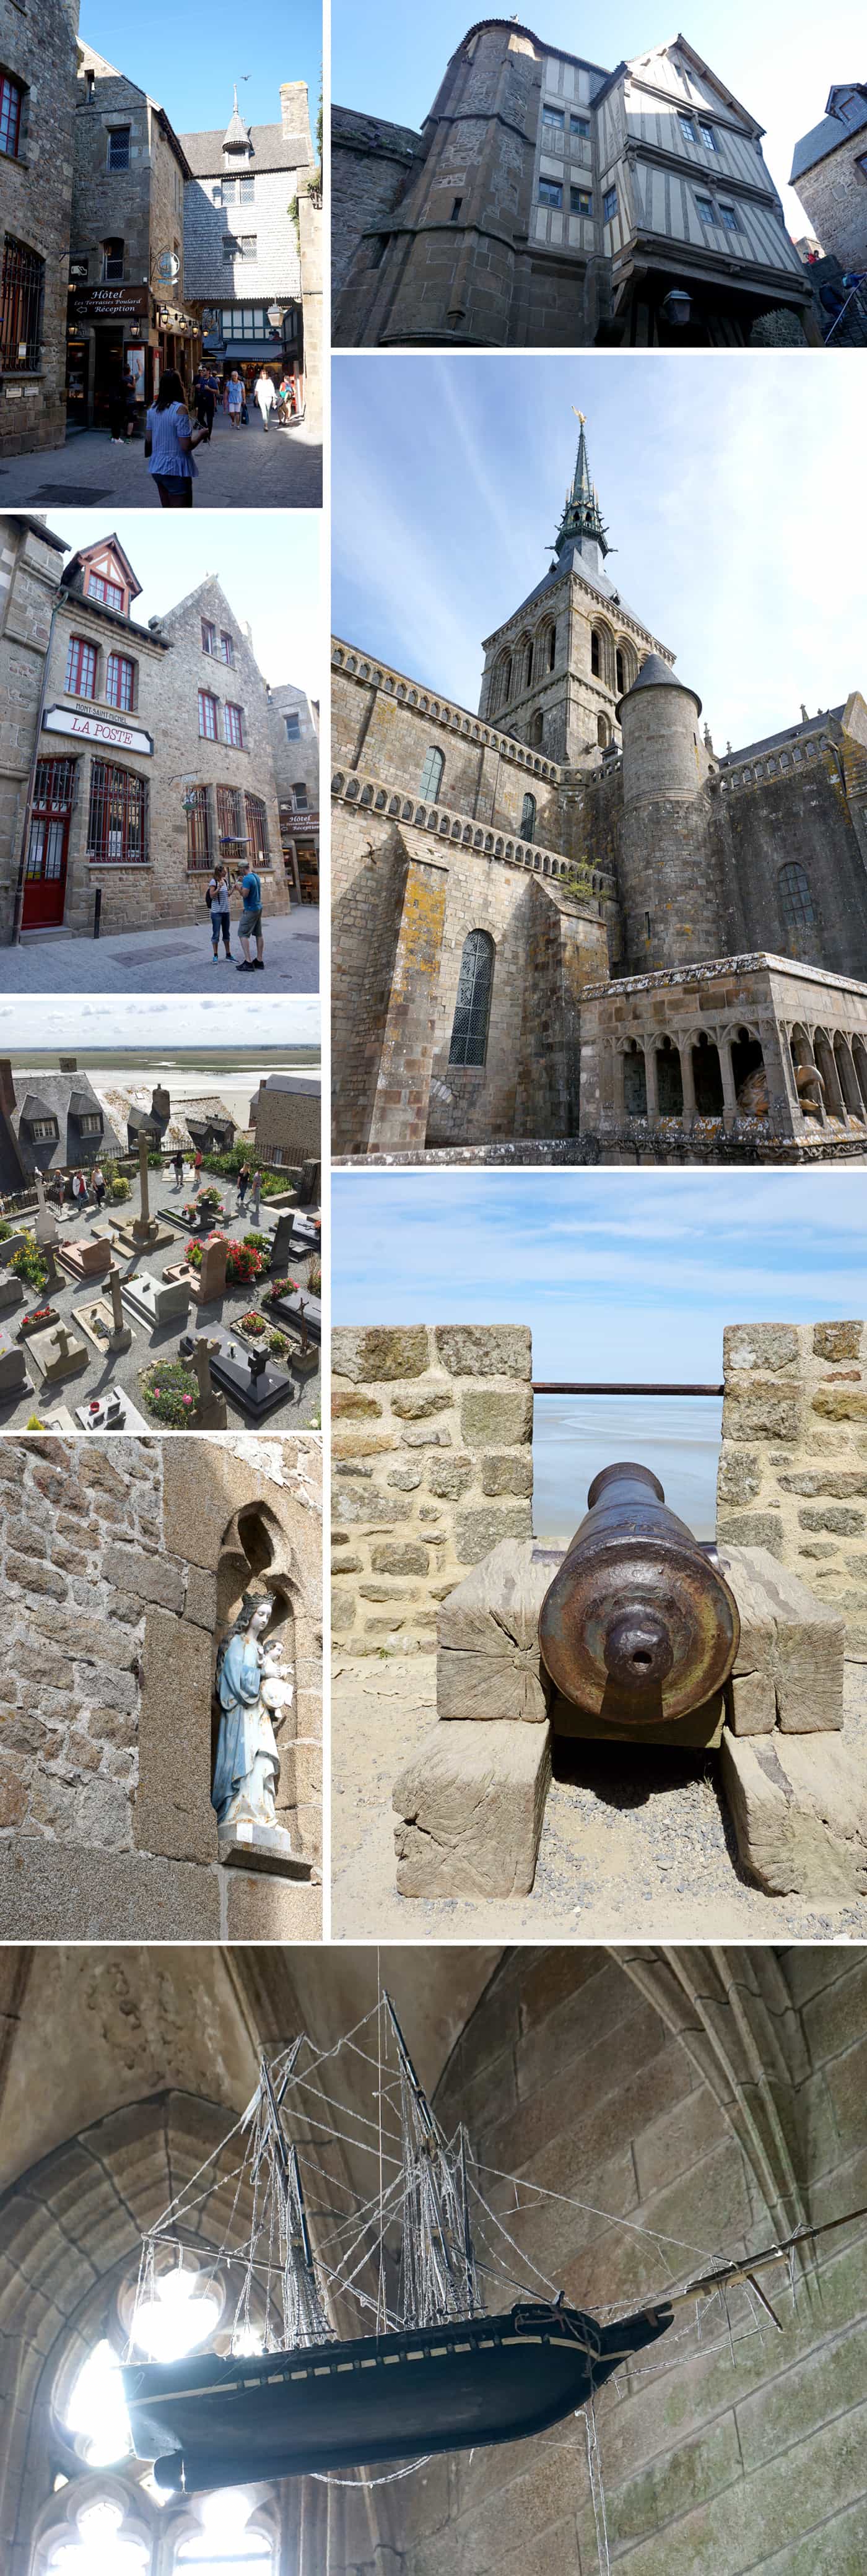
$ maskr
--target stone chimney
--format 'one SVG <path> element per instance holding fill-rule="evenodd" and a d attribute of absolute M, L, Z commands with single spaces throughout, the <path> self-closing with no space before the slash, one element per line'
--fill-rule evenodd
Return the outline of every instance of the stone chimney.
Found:
<path fill-rule="evenodd" d="M 165 1122 L 169 1120 L 171 1113 L 170 1095 L 164 1086 L 154 1085 L 152 1092 L 152 1116 L 156 1119 Z"/>
<path fill-rule="evenodd" d="M 67 1056 L 61 1055 L 59 1058 L 59 1070 L 64 1073 L 69 1073 L 73 1074 L 77 1072 L 77 1059 L 73 1056 Z"/>
<path fill-rule="evenodd" d="M 292 141 L 302 141 L 306 148 L 306 158 L 313 162 L 313 151 L 310 131 L 307 84 L 303 81 L 282 83 L 280 92 L 283 140 Z"/>
<path fill-rule="evenodd" d="M 2 1059 L 0 1063 L 0 1108 L 7 1116 L 14 1112 L 16 1104 L 14 1083 L 10 1059 Z"/>

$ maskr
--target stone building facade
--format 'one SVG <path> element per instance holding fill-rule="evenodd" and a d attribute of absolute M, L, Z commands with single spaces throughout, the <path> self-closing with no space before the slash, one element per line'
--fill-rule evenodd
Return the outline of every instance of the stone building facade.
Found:
<path fill-rule="evenodd" d="M 300 901 L 319 903 L 319 710 L 301 689 L 289 683 L 268 690 L 269 723 L 279 806 L 281 841 L 290 890 Z"/>
<path fill-rule="evenodd" d="M 867 84 L 853 82 L 835 85 L 829 93 L 824 116 L 795 146 L 790 183 L 800 198 L 825 254 L 837 261 L 844 272 L 867 270 Z"/>
<path fill-rule="evenodd" d="M 286 82 L 280 89 L 281 122 L 270 126 L 248 126 L 240 114 L 236 89 L 233 113 L 225 131 L 185 134 L 181 139 L 189 170 L 185 212 L 185 271 L 187 290 L 201 319 L 205 354 L 227 371 L 268 367 L 278 380 L 284 369 L 300 377 L 304 366 L 301 265 L 298 235 L 290 211 L 314 165 L 306 83 Z M 281 323 L 269 323 L 268 306 L 283 307 Z"/>
<path fill-rule="evenodd" d="M 29 734 L 18 707 L 22 681 L 11 661 L 0 705 L 9 704 L 15 759 L 0 872 L 4 902 L 0 935 L 35 934 L 62 927 L 79 936 L 91 933 L 98 894 L 102 929 L 136 928 L 149 921 L 186 922 L 204 912 L 204 885 L 221 856 L 234 871 L 251 861 L 264 877 L 270 910 L 285 910 L 287 901 L 266 689 L 245 630 L 215 576 L 147 627 L 132 616 L 142 586 L 118 539 L 111 534 L 78 551 L 63 570 L 49 534 L 37 535 L 34 522 L 18 582 L 29 581 L 30 612 L 42 600 L 26 670 Z M 15 627 L 7 610 L 11 654 Z"/>
<path fill-rule="evenodd" d="M 315 1884 L 257 1875 L 219 1863 L 217 1821 L 211 1804 L 214 1655 L 247 1585 L 266 1574 L 279 1600 L 279 1635 L 296 1682 L 291 1721 L 283 1741 L 278 1810 L 297 1851 L 318 1862 L 321 1800 L 321 1443 L 223 1434 L 177 1440 L 117 1439 L 108 1452 L 61 1436 L 4 1441 L 0 1455 L 0 1528 L 7 1609 L 0 1744 L 0 1916 L 4 1938 L 109 1939 L 122 1928 L 130 1939 L 318 1938 L 320 1895 Z"/>
<path fill-rule="evenodd" d="M 136 378 L 141 413 L 154 396 L 163 366 L 176 367 L 189 383 L 200 345 L 194 316 L 185 309 L 183 275 L 184 191 L 189 175 L 187 160 L 165 112 L 148 94 L 86 44 L 79 45 L 70 248 L 69 363 L 69 418 L 80 426 L 109 423 L 112 396 L 128 365 Z"/>
<path fill-rule="evenodd" d="M 2 199 L 2 240 L 0 244 L 0 458 L 59 445 L 64 437 L 66 364 L 66 256 L 70 237 L 78 0 L 2 0 L 0 7 L 0 195 Z"/>
<path fill-rule="evenodd" d="M 18 869 L 31 786 L 48 651 L 57 605 L 65 544 L 36 517 L 21 513 L 0 517 L 0 910 L 7 925 L 14 913 Z"/>
<path fill-rule="evenodd" d="M 335 306 L 335 341 L 344 345 L 739 345 L 764 336 L 769 315 L 796 344 L 816 337 L 809 282 L 785 230 L 782 206 L 761 152 L 762 126 L 682 35 L 610 71 L 553 46 L 513 18 L 474 24 L 456 48 L 420 135 L 336 108 L 333 139 L 337 275 L 345 280 Z"/>
<path fill-rule="evenodd" d="M 254 1130 L 256 1159 L 263 1165 L 277 1171 L 283 1166 L 293 1168 L 310 1160 L 319 1161 L 321 1154 L 321 1076 L 313 1073 L 274 1073 L 262 1078 L 256 1098 L 251 1104 L 251 1126 Z"/>
<path fill-rule="evenodd" d="M 334 1143 L 338 1154 L 531 1150 L 576 1139 L 575 1154 L 654 1144 L 666 1119 L 705 1156 L 740 1126 L 745 1151 L 854 1151 L 867 1129 L 867 705 L 860 694 L 739 750 L 715 754 L 696 690 L 677 676 L 672 652 L 626 602 L 604 571 L 609 542 L 590 477 L 584 428 L 550 573 L 487 642 L 478 716 L 337 639 L 333 649 L 332 734 L 334 821 L 332 848 Z M 674 1071 L 658 1088 L 655 1054 L 667 1045 Z M 693 1097 L 693 1050 L 705 1042 Z"/>

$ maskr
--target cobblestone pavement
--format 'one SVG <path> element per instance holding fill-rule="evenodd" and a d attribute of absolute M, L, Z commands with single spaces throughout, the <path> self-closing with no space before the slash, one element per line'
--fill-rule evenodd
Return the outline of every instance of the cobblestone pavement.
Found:
<path fill-rule="evenodd" d="M 209 924 L 202 905 L 200 927 L 145 928 L 138 932 L 88 938 L 27 941 L 18 947 L 0 946 L 0 993 L 7 994 L 203 994 L 208 998 L 227 989 L 233 997 L 268 993 L 317 994 L 319 989 L 319 908 L 304 905 L 264 922 L 265 973 L 237 974 L 221 952 L 216 966 L 213 961 Z M 236 965 L 241 963 L 240 945 L 234 951 Z"/>
<path fill-rule="evenodd" d="M 304 424 L 292 430 L 273 427 L 264 433 L 256 413 L 245 430 L 233 431 L 222 412 L 216 414 L 212 442 L 195 450 L 194 508 L 320 508 L 322 499 L 322 442 Z M 4 460 L 0 466 L 0 507 L 73 507 L 111 503 L 127 508 L 160 508 L 159 495 L 145 463 L 143 438 L 115 445 L 105 430 L 74 433 L 62 448 Z"/>
<path fill-rule="evenodd" d="M 175 1360 L 181 1333 L 185 1328 L 194 1334 L 232 1328 L 247 1310 L 260 1306 L 265 1277 L 244 1288 L 235 1285 L 201 1312 L 191 1303 L 187 1326 L 177 1321 L 152 1329 L 129 1311 L 124 1314 L 134 1338 L 125 1353 L 105 1356 L 81 1327 L 76 1336 L 85 1346 L 88 1360 L 78 1373 L 57 1384 L 46 1383 L 31 1356 L 27 1362 L 30 1384 L 14 1402 L 0 1392 L 0 1434 L 25 1429 L 30 1415 L 46 1416 L 63 1406 L 75 1419 L 77 1407 L 115 1386 L 126 1393 L 157 1436 L 178 1437 L 148 1417 L 142 1400 L 141 1375 L 155 1359 Z M 291 1373 L 291 1386 L 285 1402 L 256 1427 L 232 1400 L 227 1397 L 227 1428 L 286 1433 L 320 1427 L 321 1377 L 301 1378 Z M 123 1279 L 140 1269 L 157 1278 L 183 1259 L 187 1233 L 181 1225 L 159 1249 L 136 1257 L 117 1249 L 115 1257 Z M 65 1208 L 59 1219 L 59 1240 L 64 1245 L 105 1226 L 106 1215 L 131 1221 L 140 1210 L 140 1190 L 136 1180 L 129 1199 L 118 1209 L 104 1209 L 101 1218 L 92 1203 L 82 1219 Z M 148 1171 L 150 1215 L 155 1216 L 163 1206 L 180 1208 L 192 1198 L 192 1168 L 188 1161 L 184 1185 L 179 1190 L 169 1163 L 164 1172 Z M 64 1287 L 51 1293 L 51 1303 L 61 1322 L 74 1328 L 78 1311 L 98 1296 L 109 1294 L 100 1281 L 89 1286 L 64 1277 Z M 268 1215 L 263 1201 L 258 1226 L 248 1213 L 236 1216 L 237 1190 L 230 1180 L 224 1190 L 225 1217 L 218 1221 L 220 1231 L 237 1238 L 250 1231 L 272 1232 L 277 1214 Z M 22 1316 L 44 1300 L 25 1283 L 22 1304 L 2 1314 L 2 1340 L 16 1339 Z M 311 1255 L 291 1255 L 287 1269 L 303 1288 L 307 1279 Z M 17 1229 L 32 1226 L 32 1215 L 6 1220 Z M 240 1340 L 237 1348 L 244 1357 L 251 1346 Z M 28 1337 L 20 1342 L 27 1361 Z"/>
<path fill-rule="evenodd" d="M 573 1762 L 559 1761 L 547 1802 L 534 1890 L 511 1899 L 405 1899 L 395 1889 L 393 1781 L 436 1721 L 436 1658 L 432 1655 L 351 1657 L 338 1650 L 332 1669 L 332 1933 L 336 1941 L 444 1939 L 627 1942 L 864 1940 L 867 1935 L 867 1899 L 814 1902 L 795 1895 L 771 1898 L 742 1874 L 715 1756 L 665 1753 L 591 1745 L 572 1746 Z M 867 1667 L 846 1662 L 846 1731 L 867 1748 Z"/>

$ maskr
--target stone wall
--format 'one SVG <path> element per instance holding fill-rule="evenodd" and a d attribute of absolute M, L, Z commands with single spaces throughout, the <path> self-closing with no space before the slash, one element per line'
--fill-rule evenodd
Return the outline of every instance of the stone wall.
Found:
<path fill-rule="evenodd" d="M 22 514 L 0 519 L 0 937 L 11 925 L 45 659 L 63 564 L 64 547 L 61 539 L 45 534 Z"/>
<path fill-rule="evenodd" d="M 723 772 L 709 798 L 709 850 L 728 894 L 729 942 L 733 950 L 762 948 L 844 975 L 867 980 L 867 895 L 863 835 L 867 783 L 856 737 L 836 734 L 807 744 L 803 769 L 764 777 L 747 761 L 730 778 Z M 782 901 L 781 869 L 794 862 L 803 867 L 815 921 L 812 927 L 792 929 Z"/>
<path fill-rule="evenodd" d="M 718 1473 L 718 1538 L 764 1547 L 802 1577 L 819 1598 L 846 1615 L 848 1655 L 867 1661 L 867 1323 L 835 1320 L 812 1324 L 760 1323 L 731 1326 L 725 1330 L 723 1434 Z"/>
<path fill-rule="evenodd" d="M 434 1644 L 437 1605 L 500 1539 L 531 1535 L 532 1449 L 531 1335 L 526 1326 L 417 1326 L 397 1328 L 335 1328 L 332 1337 L 333 1421 L 333 1556 L 332 1629 L 335 1640 L 354 1653 L 425 1650 Z"/>
<path fill-rule="evenodd" d="M 0 63 L 25 94 L 17 156 L 3 156 L 3 230 L 44 261 L 44 292 L 37 368 L 31 370 L 6 369 L 0 378 L 0 458 L 62 446 L 65 434 L 67 271 L 73 179 L 73 126 L 76 91 L 76 52 L 79 0 L 43 0 L 25 9 L 18 0 L 0 0 Z"/>
<path fill-rule="evenodd" d="M 825 252 L 837 259 L 843 270 L 863 270 L 867 265 L 867 183 L 864 172 L 864 158 L 867 151 L 867 130 L 863 125 L 850 134 L 840 125 L 841 145 L 797 177 L 797 195 Z"/>
<path fill-rule="evenodd" d="M 331 126 L 331 268 L 335 346 L 354 337 L 351 315 L 348 328 L 337 326 L 338 300 L 364 233 L 382 223 L 384 232 L 389 231 L 388 218 L 400 198 L 415 162 L 423 153 L 422 137 L 414 130 L 333 106 Z"/>
<path fill-rule="evenodd" d="M 318 1890 L 217 1866 L 217 1820 L 211 1808 L 212 1688 L 217 1637 L 253 1568 L 272 1565 L 290 1614 L 296 1693 L 282 1761 L 279 1807 L 298 1847 L 318 1858 L 321 1796 L 321 1444 L 230 1436 L 117 1440 L 111 1447 L 53 1436 L 0 1443 L 0 1547 L 6 1616 L 0 1675 L 0 1918 L 4 1937 L 111 1938 L 317 1937 Z"/>
<path fill-rule="evenodd" d="M 866 1956 L 825 1949 L 608 1953 L 579 1948 L 507 1953 L 471 2018 L 434 2097 L 447 2135 L 464 2119 L 479 2161 L 562 2194 L 521 2221 L 504 2193 L 505 2224 L 544 2278 L 595 2314 L 637 2306 L 721 2260 L 761 2248 L 800 2223 L 834 2218 L 863 2201 Z M 798 2275 L 794 2303 L 781 2272 L 770 2294 L 784 2331 L 751 2313 L 743 2290 L 730 2293 L 733 2345 L 720 2303 L 703 2308 L 700 2337 L 693 2315 L 600 2394 L 596 2410 L 611 2564 L 638 2576 L 861 2576 L 867 2539 L 863 2340 L 867 2300 L 867 2233 L 863 2219 L 823 2242 Z M 380 2498 L 376 2549 L 361 2527 L 334 2565 L 364 2576 L 531 2576 L 589 2576 L 598 2566 L 583 2427 L 579 2418 L 544 2438 L 439 2460 Z M 506 2243 L 499 2255 L 509 2273 L 522 2271 Z M 497 2198 L 490 2174 L 480 2177 L 486 2199 Z"/>

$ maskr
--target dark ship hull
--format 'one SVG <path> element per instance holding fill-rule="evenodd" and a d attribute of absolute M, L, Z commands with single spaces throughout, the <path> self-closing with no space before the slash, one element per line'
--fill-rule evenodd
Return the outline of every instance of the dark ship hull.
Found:
<path fill-rule="evenodd" d="M 515 2441 L 540 2433 L 580 2408 L 625 2358 L 660 2338 L 673 2320 L 665 2304 L 605 2327 L 571 2308 L 521 2305 L 510 2313 L 344 2341 L 330 2341 L 250 2360 L 203 2357 L 173 2365 L 128 2365 L 122 2372 L 135 2452 L 156 2463 L 155 2478 L 163 2491 L 197 2493 L 224 2487 Z"/>

